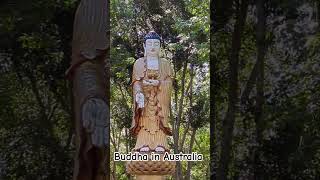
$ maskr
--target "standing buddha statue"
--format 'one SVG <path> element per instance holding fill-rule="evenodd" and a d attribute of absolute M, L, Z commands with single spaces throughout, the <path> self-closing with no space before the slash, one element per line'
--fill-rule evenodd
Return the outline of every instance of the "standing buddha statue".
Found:
<path fill-rule="evenodd" d="M 168 123 L 171 97 L 172 81 L 173 70 L 169 62 L 166 60 L 159 57 L 160 53 L 160 37 L 156 32 L 152 31 L 144 37 L 144 48 L 145 52 L 144 57 L 137 60 L 134 65 L 132 81 L 134 102 L 133 111 L 134 109 L 134 115 L 130 131 L 138 138 L 135 146 L 134 151 L 145 152 L 156 151 L 154 152 L 162 153 L 166 151 L 169 151 L 167 141 L 167 137 L 172 135 L 171 129 L 169 128 Z"/>
<path fill-rule="evenodd" d="M 169 126 L 170 107 L 172 86 L 173 72 L 170 62 L 160 57 L 161 38 L 156 32 L 152 31 L 144 37 L 144 57 L 140 58 L 134 63 L 132 80 L 133 96 L 134 101 L 133 106 L 133 118 L 130 130 L 132 134 L 136 136 L 137 140 L 133 152 L 146 153 L 150 154 L 151 152 L 162 154 L 166 152 L 170 152 L 167 141 L 167 136 L 172 136 L 172 132 Z M 172 174 L 174 171 L 175 162 L 161 162 L 151 161 L 146 164 L 146 162 L 132 162 L 127 163 L 127 171 L 132 174 L 136 174 L 139 170 L 139 174 L 152 175 L 159 175 Z M 162 179 L 162 177 L 156 178 L 155 176 L 142 178 L 142 176 L 136 177 L 139 179 Z M 141 166 L 146 166 L 145 170 L 141 174 Z"/>

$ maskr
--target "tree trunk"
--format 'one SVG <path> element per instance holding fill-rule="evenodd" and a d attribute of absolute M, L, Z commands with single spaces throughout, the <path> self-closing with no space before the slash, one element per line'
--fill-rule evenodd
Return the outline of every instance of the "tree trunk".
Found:
<path fill-rule="evenodd" d="M 262 133 L 264 128 L 263 121 L 263 114 L 264 92 L 264 60 L 266 52 L 265 40 L 266 26 L 265 0 L 257 0 L 256 4 L 257 8 L 258 21 L 257 24 L 257 52 L 258 50 L 257 57 L 258 72 L 257 79 L 257 84 L 256 89 L 257 93 L 256 98 L 256 105 L 254 117 L 256 125 L 256 136 L 257 148 L 255 152 L 254 161 L 254 179 L 261 179 L 264 177 L 263 174 L 263 170 L 261 166 L 260 155 L 260 147 L 262 143 Z"/>
<path fill-rule="evenodd" d="M 258 69 L 258 63 L 257 61 L 253 68 L 249 76 L 249 78 L 244 89 L 243 89 L 240 99 L 241 105 L 246 105 L 248 102 L 249 97 L 252 90 L 253 89 L 257 79 Z"/>
<path fill-rule="evenodd" d="M 193 145 L 195 140 L 196 130 L 196 128 L 194 128 L 193 127 L 190 141 L 189 152 L 187 153 L 191 154 L 192 152 Z M 189 180 L 191 179 L 191 173 L 192 161 L 188 161 L 187 164 L 186 178 L 184 179 Z"/>
<path fill-rule="evenodd" d="M 190 72 L 190 82 L 188 87 L 190 90 L 187 89 L 187 93 L 189 91 L 188 95 L 189 99 L 189 107 L 192 108 L 193 100 L 193 79 L 195 74 L 194 71 L 194 66 L 191 62 L 190 67 L 191 65 Z M 192 128 L 192 132 L 190 141 L 189 152 L 187 153 L 191 154 L 192 152 L 192 150 L 195 139 L 196 132 L 196 128 Z M 185 178 L 186 180 L 190 180 L 191 178 L 191 171 L 192 163 L 193 162 L 189 161 L 187 163 L 187 169 Z M 187 127 L 185 131 L 185 133 L 187 133 L 189 130 L 189 126 L 191 126 L 191 123 L 189 118 L 189 122 L 187 122 Z M 186 134 L 184 134 L 185 135 L 182 140 L 181 146 L 182 148 L 185 143 Z M 190 112 L 189 117 L 191 118 L 192 117 L 191 113 L 191 109 Z"/>
<path fill-rule="evenodd" d="M 218 32 L 219 27 L 215 27 L 219 24 L 222 24 L 222 22 L 219 22 L 217 11 L 220 7 L 221 6 L 217 6 L 218 1 L 210 1 L 210 55 L 210 171 L 210 179 L 216 179 L 217 161 L 217 156 L 216 133 L 217 111 L 216 96 L 217 98 L 218 86 L 217 87 L 218 82 L 217 71 L 218 59 L 217 55 L 213 53 L 214 51 L 215 46 L 214 37 L 215 33 Z"/>
<path fill-rule="evenodd" d="M 214 0 L 210 2 L 210 59 L 210 179 L 216 179 L 218 160 L 217 148 L 216 135 L 217 109 L 216 98 L 219 91 L 219 84 L 218 70 L 217 68 L 219 60 L 216 54 L 214 54 L 215 43 L 214 40 L 214 35 L 221 30 L 223 30 L 228 21 L 232 14 L 232 10 L 233 0 Z"/>
<path fill-rule="evenodd" d="M 194 66 L 191 62 L 190 66 L 191 66 L 189 74 L 190 76 L 190 81 L 186 90 L 186 92 L 188 92 L 189 101 L 189 105 L 190 109 L 192 106 L 193 100 L 192 102 L 193 98 L 193 87 L 194 71 Z M 187 122 L 180 144 L 180 150 L 181 152 L 184 148 L 185 141 L 188 133 L 189 131 L 190 123 L 192 122 L 188 121 L 190 122 Z M 193 116 L 191 114 L 191 110 L 190 113 L 189 117 Z"/>
<path fill-rule="evenodd" d="M 185 83 L 187 67 L 188 62 L 186 61 L 184 64 L 182 77 L 181 90 L 181 94 L 179 102 L 179 107 L 177 117 L 177 119 L 175 123 L 175 126 L 173 134 L 174 136 L 174 153 L 179 153 L 179 132 L 182 116 L 184 99 Z M 181 179 L 182 175 L 182 169 L 181 164 L 178 160 L 176 163 L 176 168 L 175 179 L 177 180 Z"/>
<path fill-rule="evenodd" d="M 316 1 L 316 12 L 317 10 L 316 15 L 316 20 L 318 24 L 318 30 L 320 30 L 320 2 L 318 1 Z"/>
<path fill-rule="evenodd" d="M 110 170 L 109 163 L 110 151 L 109 138 L 109 98 L 110 94 L 109 89 L 109 70 L 108 72 L 109 63 L 105 64 L 107 52 L 109 48 L 108 29 L 108 22 L 109 16 L 108 11 L 109 1 L 105 0 L 98 0 L 94 1 L 86 0 L 82 0 L 79 5 L 75 16 L 72 47 L 72 59 L 70 68 L 66 72 L 68 78 L 72 79 L 73 87 L 73 106 L 76 137 L 76 151 L 73 176 L 73 180 L 106 180 L 110 178 L 109 174 Z"/>
<path fill-rule="evenodd" d="M 225 118 L 223 123 L 222 132 L 221 152 L 218 171 L 217 174 L 217 180 L 226 180 L 227 178 L 228 168 L 230 160 L 230 153 L 232 146 L 232 142 L 234 125 L 236 114 L 238 111 L 238 105 L 239 101 L 238 92 L 238 80 L 239 58 L 239 54 L 241 46 L 241 35 L 245 25 L 246 18 L 248 6 L 248 1 L 241 1 L 241 5 L 238 1 L 237 15 L 234 30 L 232 44 L 231 55 L 229 61 L 229 79 L 228 102 L 228 110 Z"/>

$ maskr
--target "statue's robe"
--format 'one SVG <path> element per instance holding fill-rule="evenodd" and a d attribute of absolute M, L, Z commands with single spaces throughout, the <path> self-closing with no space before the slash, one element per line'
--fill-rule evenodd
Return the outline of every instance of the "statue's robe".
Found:
<path fill-rule="evenodd" d="M 134 114 L 131 127 L 130 129 L 131 133 L 137 136 L 137 142 L 134 150 L 138 150 L 144 146 L 149 146 L 150 149 L 153 150 L 159 145 L 164 147 L 167 151 L 168 150 L 166 137 L 172 135 L 172 132 L 169 126 L 170 107 L 172 86 L 173 72 L 170 62 L 164 59 L 159 59 L 159 75 L 158 79 L 160 82 L 157 87 L 152 87 L 154 91 L 153 95 L 148 94 L 143 90 L 147 88 L 143 85 L 142 81 L 147 78 L 146 58 L 140 58 L 135 62 L 133 70 L 132 84 L 133 88 L 133 96 L 134 102 L 133 108 Z M 138 108 L 135 97 L 137 92 L 142 92 L 145 97 L 145 108 Z M 151 103 L 147 101 L 153 99 Z"/>

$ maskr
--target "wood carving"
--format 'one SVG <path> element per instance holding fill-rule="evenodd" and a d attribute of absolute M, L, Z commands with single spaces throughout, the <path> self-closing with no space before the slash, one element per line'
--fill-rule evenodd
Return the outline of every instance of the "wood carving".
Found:
<path fill-rule="evenodd" d="M 109 105 L 107 99 L 107 84 L 108 80 L 106 76 L 105 67 L 106 54 L 108 50 L 108 38 L 107 34 L 108 24 L 108 0 L 82 0 L 79 5 L 75 15 L 72 48 L 72 60 L 70 68 L 66 72 L 67 76 L 72 80 L 73 90 L 73 104 L 75 132 L 76 152 L 73 176 L 73 180 L 106 180 L 110 178 L 107 175 L 108 169 L 107 164 L 108 159 L 109 135 Z"/>

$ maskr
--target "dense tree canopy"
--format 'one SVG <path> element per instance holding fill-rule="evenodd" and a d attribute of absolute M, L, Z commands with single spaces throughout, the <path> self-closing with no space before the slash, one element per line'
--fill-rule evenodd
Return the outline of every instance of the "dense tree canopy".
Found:
<path fill-rule="evenodd" d="M 270 0 L 242 1 L 235 0 L 222 5 L 225 1 L 213 1 L 211 20 L 211 55 L 214 84 L 216 95 L 211 96 L 214 100 L 214 125 L 214 147 L 213 162 L 216 166 L 212 168 L 213 176 L 222 179 L 319 179 L 320 171 L 319 151 L 320 147 L 319 120 L 319 52 L 316 48 L 319 42 L 319 1 L 274 1 Z"/>
<path fill-rule="evenodd" d="M 64 78 L 64 73 L 70 62 L 70 47 L 74 10 L 76 6 L 75 1 L 30 1 L 26 2 L 22 1 L 1 1 L 1 9 L 0 32 L 1 40 L 1 60 L 0 70 L 1 76 L 0 117 L 1 129 L 0 158 L 4 165 L 1 169 L 1 176 L 5 179 L 71 179 L 72 169 L 73 147 L 71 140 L 72 136 L 72 113 L 70 101 L 70 89 L 68 81 Z"/>

